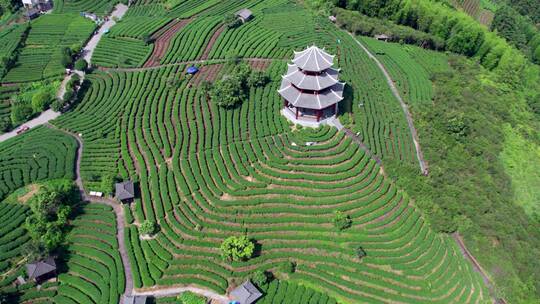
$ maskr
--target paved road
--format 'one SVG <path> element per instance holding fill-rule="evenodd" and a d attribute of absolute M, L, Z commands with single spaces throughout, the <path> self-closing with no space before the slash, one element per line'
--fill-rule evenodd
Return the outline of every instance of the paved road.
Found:
<path fill-rule="evenodd" d="M 60 112 L 56 112 L 51 109 L 50 109 L 43 112 L 37 117 L 23 124 L 23 126 L 29 126 L 27 127 L 33 128 L 37 126 L 42 125 L 53 119 L 57 118 L 60 114 Z M 19 130 L 22 126 L 20 126 L 12 131 L 4 134 L 0 135 L 0 142 L 2 142 L 10 138 L 17 136 L 17 130 Z"/>
<path fill-rule="evenodd" d="M 386 79 L 387 83 L 390 87 L 393 94 L 399 102 L 402 108 L 407 120 L 408 126 L 413 138 L 413 142 L 415 146 L 417 156 L 422 174 L 428 175 L 428 167 L 424 159 L 419 142 L 419 138 L 413 122 L 412 116 L 407 105 L 402 98 L 393 80 L 384 66 L 361 42 L 356 39 L 353 34 L 349 33 L 349 34 L 360 47 L 367 53 L 368 57 L 375 61 L 379 68 L 383 73 Z"/>
<path fill-rule="evenodd" d="M 117 23 L 113 20 L 115 17 L 119 19 L 123 17 L 123 15 L 128 11 L 128 6 L 122 4 L 118 4 L 113 11 L 110 16 L 109 20 L 103 24 L 95 35 L 91 38 L 83 49 L 83 57 L 90 65 L 92 55 L 95 49 L 104 33 L 109 29 Z"/>

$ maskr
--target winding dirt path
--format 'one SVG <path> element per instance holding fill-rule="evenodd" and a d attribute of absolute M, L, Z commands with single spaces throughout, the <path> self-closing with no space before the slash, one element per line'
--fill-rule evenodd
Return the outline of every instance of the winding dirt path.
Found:
<path fill-rule="evenodd" d="M 460 248 L 462 255 L 472 263 L 474 270 L 480 274 L 484 282 L 488 288 L 494 304 L 508 304 L 505 300 L 501 298 L 497 298 L 495 291 L 495 285 L 490 278 L 485 270 L 481 266 L 476 259 L 472 254 L 467 248 L 464 242 L 462 236 L 457 232 L 452 233 L 452 237 L 456 242 Z"/>
<path fill-rule="evenodd" d="M 374 61 L 383 73 L 386 79 L 387 83 L 391 89 L 392 93 L 399 102 L 405 115 L 407 121 L 408 127 L 413 138 L 413 142 L 415 146 L 416 151 L 416 155 L 419 163 L 422 174 L 427 175 L 429 174 L 429 170 L 424 158 L 419 142 L 418 134 L 414 124 L 412 116 L 407 105 L 402 98 L 393 80 L 388 72 L 382 63 L 352 34 L 348 33 L 353 39 L 366 53 L 370 59 L 374 60 Z"/>

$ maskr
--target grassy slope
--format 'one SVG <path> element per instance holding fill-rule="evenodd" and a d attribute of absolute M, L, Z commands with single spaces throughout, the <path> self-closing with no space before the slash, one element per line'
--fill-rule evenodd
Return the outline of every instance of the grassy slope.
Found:
<path fill-rule="evenodd" d="M 515 203 L 523 207 L 528 214 L 540 220 L 540 150 L 540 146 L 532 142 L 525 138 L 517 131 L 509 125 L 505 125 L 503 129 L 505 137 L 505 141 L 503 150 L 500 156 L 506 170 L 512 181 L 512 186 L 514 193 L 514 199 Z"/>

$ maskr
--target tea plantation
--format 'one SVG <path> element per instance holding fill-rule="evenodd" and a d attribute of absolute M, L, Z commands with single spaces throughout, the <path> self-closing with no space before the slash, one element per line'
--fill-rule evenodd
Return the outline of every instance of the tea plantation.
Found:
<path fill-rule="evenodd" d="M 421 208 L 422 198 L 412 197 L 395 183 L 384 164 L 399 163 L 418 168 L 417 152 L 404 112 L 380 66 L 357 42 L 356 38 L 380 59 L 405 102 L 413 108 L 430 105 L 435 95 L 431 74 L 449 71 L 448 55 L 415 47 L 390 44 L 349 34 L 335 26 L 327 17 L 315 14 L 299 2 L 287 0 L 246 0 L 208 1 L 140 0 L 131 2 L 126 14 L 99 41 L 92 58 L 93 70 L 88 73 L 72 107 L 53 121 L 0 144 L 0 198 L 36 181 L 58 178 L 75 179 L 89 202 L 79 203 L 58 255 L 58 283 L 48 283 L 38 291 L 32 283 L 16 302 L 48 301 L 61 304 L 88 303 L 117 303 L 127 294 L 158 295 L 154 303 L 185 303 L 175 296 L 187 289 L 201 290 L 217 299 L 257 273 L 272 273 L 273 279 L 257 287 L 264 293 L 258 304 L 345 303 L 491 303 L 494 293 L 451 236 L 434 231 Z M 313 44 L 335 55 L 334 66 L 340 69 L 340 79 L 347 83 L 338 117 L 348 132 L 326 125 L 316 128 L 296 127 L 280 114 L 284 102 L 277 92 L 293 53 Z M 32 21 L 16 64 L 1 81 L 18 83 L 56 77 L 64 72 L 58 56 L 49 49 L 85 42 L 96 27 L 78 15 L 78 11 L 92 11 L 105 16 L 118 1 L 57 0 L 54 12 Z M 0 229 L 0 274 L 5 282 L 0 288 L 13 288 L 13 282 L 23 269 L 12 262 L 25 257 L 22 245 L 30 239 L 23 223 L 31 210 L 25 203 L 4 202 L 0 204 L 0 219 L 9 224 Z M 220 107 L 211 95 L 213 85 L 229 78 L 243 64 L 269 78 L 260 85 L 245 85 L 245 101 L 231 108 Z M 248 259 L 236 261 L 225 260 L 220 245 L 230 236 L 245 236 L 254 243 L 254 254 Z M 120 208 L 109 194 L 115 181 L 134 181 L 136 199 Z M 255 16 L 251 21 L 231 26 L 225 17 L 247 7 Z M 15 28 L 6 34 L 14 43 L 24 29 Z M 156 224 L 156 234 L 144 233 L 146 221 Z M 348 220 L 346 227 L 336 225 L 338 214 Z M 185 75 L 189 66 L 198 66 L 198 74 Z M 0 119 L 10 113 L 0 102 Z M 103 197 L 97 197 L 95 191 L 105 192 Z M 5 46 L 0 52 L 14 52 Z"/>

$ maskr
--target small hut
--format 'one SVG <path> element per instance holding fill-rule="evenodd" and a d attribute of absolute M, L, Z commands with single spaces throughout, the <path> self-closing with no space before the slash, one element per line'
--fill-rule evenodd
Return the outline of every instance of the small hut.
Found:
<path fill-rule="evenodd" d="M 246 8 L 244 8 L 236 13 L 236 16 L 244 23 L 252 19 L 253 17 L 252 11 Z"/>
<path fill-rule="evenodd" d="M 250 304 L 255 303 L 261 296 L 262 298 L 262 293 L 252 284 L 250 280 L 248 280 L 233 290 L 229 294 L 231 300 L 240 304 Z"/>
<path fill-rule="evenodd" d="M 145 296 L 124 296 L 122 304 L 146 304 L 147 297 Z"/>
<path fill-rule="evenodd" d="M 123 203 L 128 203 L 132 201 L 135 197 L 134 185 L 132 181 L 126 181 L 124 182 L 115 184 L 115 195 L 117 199 Z"/>
<path fill-rule="evenodd" d="M 26 267 L 27 273 L 29 280 L 33 280 L 37 283 L 40 283 L 46 281 L 51 278 L 56 277 L 56 269 L 57 269 L 55 261 L 53 257 L 48 257 L 46 259 L 27 264 Z"/>
<path fill-rule="evenodd" d="M 380 41 L 388 42 L 390 38 L 391 37 L 385 34 L 378 34 L 374 36 L 374 38 Z"/>
<path fill-rule="evenodd" d="M 331 22 L 335 23 L 337 20 L 336 16 L 332 15 L 331 15 L 328 17 Z"/>
<path fill-rule="evenodd" d="M 35 8 L 32 8 L 25 11 L 24 16 L 27 20 L 32 20 L 38 17 L 39 15 L 39 10 Z"/>

